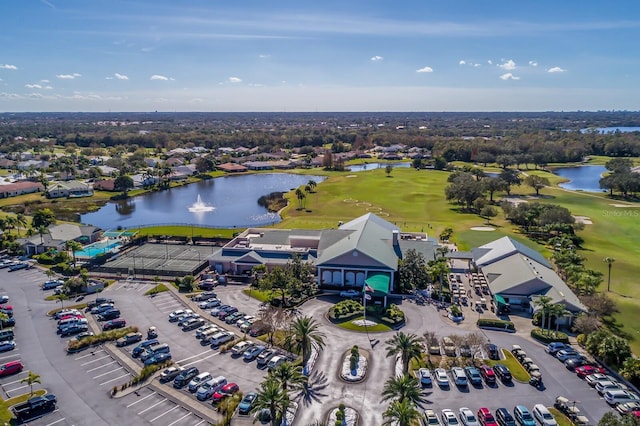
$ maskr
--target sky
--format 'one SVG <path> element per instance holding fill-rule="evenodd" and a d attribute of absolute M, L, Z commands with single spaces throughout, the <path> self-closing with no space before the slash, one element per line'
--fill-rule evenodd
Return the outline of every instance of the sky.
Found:
<path fill-rule="evenodd" d="M 640 3 L 636 0 L 538 0 L 534 1 L 470 0 L 367 0 L 316 1 L 264 0 L 1 0 L 0 13 L 0 112 L 91 111 L 269 111 L 278 112 L 309 111 L 523 111 L 640 110 Z"/>

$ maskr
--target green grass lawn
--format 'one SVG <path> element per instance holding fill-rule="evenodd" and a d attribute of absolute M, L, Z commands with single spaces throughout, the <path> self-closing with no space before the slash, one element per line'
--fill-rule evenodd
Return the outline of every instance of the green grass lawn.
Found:
<path fill-rule="evenodd" d="M 502 352 L 505 358 L 506 359 L 500 360 L 485 360 L 484 362 L 488 365 L 492 366 L 496 364 L 502 364 L 506 366 L 510 371 L 514 379 L 521 382 L 528 383 L 530 376 L 528 372 L 522 366 L 513 355 L 510 351 L 503 349 Z"/>
<path fill-rule="evenodd" d="M 393 329 L 386 325 L 379 323 L 375 325 L 366 327 L 357 325 L 353 323 L 353 321 L 366 319 L 364 316 L 359 316 L 352 318 L 347 321 L 339 323 L 333 323 L 338 327 L 349 330 L 359 332 L 383 332 L 390 331 Z"/>

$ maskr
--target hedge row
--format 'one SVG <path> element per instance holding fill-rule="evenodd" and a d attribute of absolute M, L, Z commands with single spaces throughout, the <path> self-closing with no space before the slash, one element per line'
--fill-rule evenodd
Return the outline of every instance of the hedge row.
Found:
<path fill-rule="evenodd" d="M 535 329 L 531 330 L 531 337 L 543 343 L 559 342 L 568 343 L 570 342 L 566 333 L 560 332 L 551 331 L 551 332 L 541 330 L 539 327 Z"/>
<path fill-rule="evenodd" d="M 494 319 L 479 319 L 477 322 L 478 327 L 483 328 L 488 328 L 503 329 L 507 330 L 514 331 L 515 329 L 513 322 L 509 321 Z"/>

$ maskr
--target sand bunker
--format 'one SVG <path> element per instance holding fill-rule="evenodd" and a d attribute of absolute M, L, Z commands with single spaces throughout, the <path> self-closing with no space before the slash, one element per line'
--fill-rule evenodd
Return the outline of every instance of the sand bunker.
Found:
<path fill-rule="evenodd" d="M 354 178 L 358 176 L 355 175 L 347 175 L 346 178 Z"/>
<path fill-rule="evenodd" d="M 352 321 L 353 324 L 358 326 L 365 327 L 369 327 L 377 325 L 377 323 L 373 321 L 361 319 L 360 320 L 356 320 Z"/>
<path fill-rule="evenodd" d="M 479 227 L 471 227 L 470 229 L 474 231 L 495 231 L 495 228 L 487 226 L 481 226 Z"/>
<path fill-rule="evenodd" d="M 502 200 L 509 202 L 516 205 L 522 203 L 526 203 L 529 201 L 520 198 L 514 197 L 504 197 Z"/>
<path fill-rule="evenodd" d="M 623 204 L 619 204 L 613 203 L 615 204 L 609 204 L 612 206 L 618 208 L 636 208 L 640 207 L 640 205 L 635 205 Z"/>
<path fill-rule="evenodd" d="M 584 216 L 573 216 L 576 222 L 586 224 L 584 225 L 589 225 L 593 224 L 592 220 L 588 217 Z"/>

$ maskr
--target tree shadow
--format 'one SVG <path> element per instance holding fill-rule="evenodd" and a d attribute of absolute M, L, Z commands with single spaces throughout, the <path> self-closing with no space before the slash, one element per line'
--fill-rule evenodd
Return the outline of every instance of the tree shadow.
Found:
<path fill-rule="evenodd" d="M 309 377 L 307 382 L 298 393 L 295 398 L 299 398 L 304 405 L 307 406 L 314 402 L 320 402 L 322 397 L 328 396 L 327 392 L 322 392 L 328 387 L 328 381 L 324 373 L 325 372 L 313 372 Z"/>
<path fill-rule="evenodd" d="M 602 323 L 611 330 L 612 330 L 614 334 L 620 337 L 628 340 L 632 340 L 632 336 L 627 332 L 623 331 L 622 326 L 617 320 L 616 318 L 612 317 L 602 317 Z"/>

